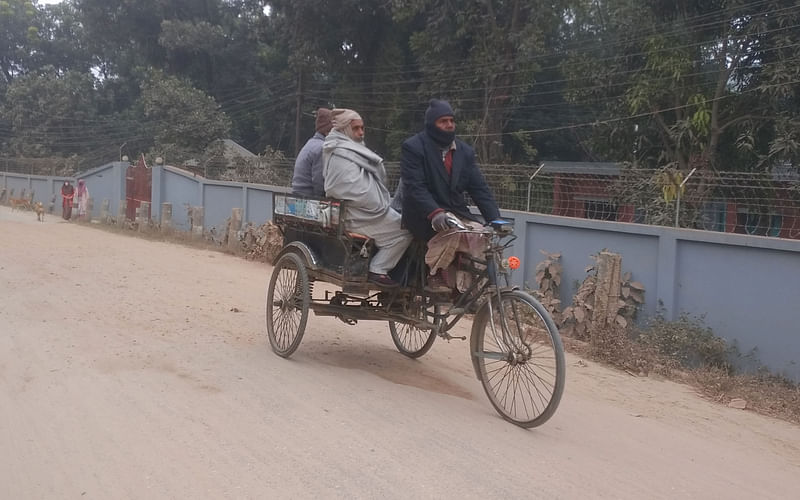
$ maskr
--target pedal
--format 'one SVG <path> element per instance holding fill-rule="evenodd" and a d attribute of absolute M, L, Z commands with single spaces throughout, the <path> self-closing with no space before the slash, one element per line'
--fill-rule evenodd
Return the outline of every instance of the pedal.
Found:
<path fill-rule="evenodd" d="M 465 336 L 451 336 L 449 333 L 445 332 L 440 334 L 440 336 L 444 339 L 448 341 L 453 340 L 460 340 L 464 341 L 468 338 Z"/>

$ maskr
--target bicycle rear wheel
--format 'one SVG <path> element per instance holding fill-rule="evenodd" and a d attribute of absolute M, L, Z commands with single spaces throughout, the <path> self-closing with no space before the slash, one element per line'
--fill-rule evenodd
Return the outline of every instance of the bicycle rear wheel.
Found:
<path fill-rule="evenodd" d="M 399 352 L 408 357 L 412 358 L 416 358 L 420 357 L 428 352 L 436 339 L 436 335 L 433 329 L 422 329 L 408 324 L 389 321 L 389 327 L 391 336 L 394 343 Z M 416 305 L 416 316 L 421 320 L 428 320 L 426 311 L 422 305 Z"/>
<path fill-rule="evenodd" d="M 562 343 L 555 324 L 546 309 L 535 299 L 527 293 L 519 291 L 502 292 L 500 301 L 493 297 L 490 305 L 488 301 L 481 308 L 474 319 L 471 336 L 471 353 L 476 372 L 491 403 L 503 418 L 519 426 L 528 428 L 539 426 L 552 417 L 561 399 L 565 382 L 565 359 Z M 498 313 L 501 306 L 503 314 Z"/>

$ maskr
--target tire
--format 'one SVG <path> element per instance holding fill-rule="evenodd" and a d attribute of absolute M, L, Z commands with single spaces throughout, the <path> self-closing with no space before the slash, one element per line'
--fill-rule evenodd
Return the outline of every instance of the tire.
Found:
<path fill-rule="evenodd" d="M 498 312 L 498 301 L 496 297 L 492 297 L 491 304 L 494 329 L 490 325 L 489 302 L 485 303 L 478 312 L 474 320 L 471 335 L 471 354 L 476 372 L 491 403 L 503 418 L 521 427 L 530 428 L 541 425 L 551 418 L 559 404 L 565 386 L 565 356 L 559 333 L 547 310 L 533 297 L 522 291 L 502 292 L 501 299 L 507 320 L 503 323 Z M 507 342 L 504 338 L 502 330 L 505 330 Z"/>
<path fill-rule="evenodd" d="M 310 290 L 308 274 L 303 259 L 295 253 L 287 253 L 280 257 L 275 264 L 269 283 L 266 300 L 266 326 L 270 344 L 274 352 L 281 357 L 287 358 L 293 354 L 301 342 L 307 322 L 310 303 Z"/>
<path fill-rule="evenodd" d="M 400 323 L 389 321 L 389 328 L 392 339 L 396 347 L 400 353 L 410 358 L 418 358 L 427 353 L 432 346 L 436 338 L 435 330 L 423 330 L 408 324 Z M 426 315 L 424 310 L 420 308 L 419 315 L 420 319 L 426 319 Z"/>

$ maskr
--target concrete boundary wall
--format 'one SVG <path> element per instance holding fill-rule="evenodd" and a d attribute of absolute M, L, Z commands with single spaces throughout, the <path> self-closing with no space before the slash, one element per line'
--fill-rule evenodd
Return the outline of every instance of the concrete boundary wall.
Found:
<path fill-rule="evenodd" d="M 622 255 L 622 272 L 632 272 L 633 279 L 645 285 L 645 303 L 640 315 L 639 322 L 660 312 L 667 320 L 677 320 L 683 313 L 698 318 L 717 335 L 736 343 L 742 353 L 750 353 L 776 373 L 800 382 L 800 307 L 793 304 L 800 296 L 800 241 L 784 239 L 562 217 L 502 210 L 503 215 L 514 220 L 517 239 L 513 252 L 521 257 L 523 264 L 514 278 L 518 285 L 535 286 L 535 266 L 545 258 L 540 251 L 561 253 L 563 272 L 560 298 L 563 304 L 570 304 L 578 284 L 587 277 L 586 267 L 595 264 L 590 256 L 606 249 Z"/>
<path fill-rule="evenodd" d="M 242 208 L 242 224 L 250 223 L 259 226 L 272 218 L 272 192 L 290 192 L 288 188 L 255 184 L 210 180 L 194 175 L 189 172 L 169 166 L 154 166 L 153 170 L 152 183 L 152 219 L 159 220 L 162 203 L 172 203 L 172 225 L 177 229 L 186 231 L 190 230 L 189 207 L 202 207 L 204 211 L 204 225 L 206 230 L 213 228 L 218 233 L 224 229 L 226 221 L 230 216 L 233 208 Z"/>
<path fill-rule="evenodd" d="M 562 253 L 561 304 L 569 305 L 577 286 L 587 275 L 584 268 L 595 263 L 590 256 L 606 249 L 622 255 L 622 271 L 631 273 L 645 288 L 645 302 L 638 321 L 662 313 L 667 320 L 677 320 L 683 313 L 698 318 L 717 335 L 736 343 L 742 353 L 751 353 L 774 372 L 800 382 L 800 307 L 795 304 L 800 296 L 800 241 L 784 239 L 572 218 L 503 210 L 503 216 L 514 221 L 517 238 L 511 252 L 521 258 L 522 266 L 513 276 L 517 285 L 535 286 L 535 268 L 544 258 L 541 251 Z M 171 224 L 177 230 L 190 231 L 188 207 L 203 207 L 205 231 L 215 228 L 220 235 L 234 208 L 241 209 L 243 223 L 262 224 L 272 218 L 272 193 L 291 191 L 282 187 L 208 180 L 177 168 L 156 166 L 153 170 L 152 197 L 152 219 L 159 222 L 162 202 L 172 205 Z M 113 206 L 124 196 L 124 164 L 114 163 L 82 174 L 76 178 L 87 178 L 96 211 L 107 191 Z M 0 187 L 34 188 L 37 201 L 46 191 L 48 200 L 65 178 L 0 173 Z M 60 198 L 55 209 L 60 212 Z M 110 178 L 101 182 L 101 175 Z"/>
<path fill-rule="evenodd" d="M 73 183 L 76 183 L 76 179 L 71 177 L 49 176 L 29 175 L 25 174 L 0 172 L 0 191 L 6 188 L 7 198 L 13 188 L 14 193 L 14 197 L 19 197 L 24 189 L 27 198 L 32 190 L 34 194 L 33 202 L 41 202 L 47 211 L 49 211 L 52 203 L 52 212 L 59 215 L 62 213 L 60 192 L 61 186 L 66 179 Z"/>

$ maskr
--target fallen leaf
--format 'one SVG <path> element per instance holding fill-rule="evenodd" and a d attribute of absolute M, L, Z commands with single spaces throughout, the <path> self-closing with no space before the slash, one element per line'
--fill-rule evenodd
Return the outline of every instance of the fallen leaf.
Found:
<path fill-rule="evenodd" d="M 734 398 L 729 402 L 728 407 L 738 409 L 746 409 L 747 405 L 747 403 L 744 399 L 738 398 Z"/>
<path fill-rule="evenodd" d="M 644 291 L 645 289 L 644 285 L 642 283 L 634 281 L 629 284 L 630 287 L 637 290 Z"/>

